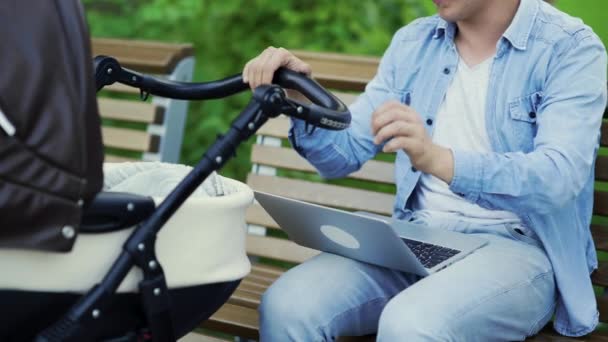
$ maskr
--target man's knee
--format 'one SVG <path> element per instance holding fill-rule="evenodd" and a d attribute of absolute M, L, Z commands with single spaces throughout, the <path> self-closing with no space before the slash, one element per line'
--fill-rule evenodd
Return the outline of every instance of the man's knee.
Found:
<path fill-rule="evenodd" d="M 448 332 L 450 328 L 450 322 L 443 320 L 440 315 L 435 315 L 431 313 L 423 308 L 411 307 L 405 307 L 390 302 L 383 311 L 380 318 L 378 329 L 377 341 L 421 341 L 450 340 Z"/>
<path fill-rule="evenodd" d="M 313 307 L 300 298 L 284 287 L 272 285 L 263 295 L 258 309 L 260 317 L 260 327 L 262 335 L 267 336 L 266 340 L 272 341 L 281 336 L 295 340 L 304 336 L 311 336 L 315 334 L 314 330 L 317 326 L 314 321 L 315 315 L 315 311 Z"/>

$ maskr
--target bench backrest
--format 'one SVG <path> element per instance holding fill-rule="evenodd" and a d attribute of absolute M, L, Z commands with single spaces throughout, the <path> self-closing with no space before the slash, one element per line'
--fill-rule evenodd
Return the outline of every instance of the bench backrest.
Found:
<path fill-rule="evenodd" d="M 146 160 L 151 161 L 178 162 L 179 158 L 188 105 L 187 101 L 182 101 L 153 97 L 151 101 L 145 102 L 141 101 L 139 90 L 118 84 L 104 88 L 100 95 L 98 101 L 103 122 L 102 131 L 106 153 L 106 161 Z M 191 81 L 194 68 L 193 48 L 191 44 L 175 44 L 141 41 L 94 38 L 92 41 L 93 55 L 107 55 L 117 58 L 123 67 L 145 73 L 159 75 L 175 81 Z"/>
<path fill-rule="evenodd" d="M 352 211 L 363 210 L 391 216 L 395 191 L 394 184 L 394 163 L 390 155 L 381 155 L 365 164 L 361 170 L 352 174 L 345 180 L 325 181 L 316 175 L 313 167 L 288 146 L 286 139 L 290 121 L 282 116 L 268 122 L 263 128 L 258 131 L 257 141 L 252 150 L 251 159 L 253 166 L 252 172 L 248 176 L 247 183 L 254 189 L 324 205 Z M 296 51 L 297 55 L 312 66 L 313 75 L 321 84 L 330 89 L 347 104 L 351 103 L 375 74 L 380 59 L 333 54 L 315 53 Z M 282 261 L 279 265 L 302 262 L 319 252 L 298 245 L 286 239 L 276 222 L 256 203 L 248 209 L 247 220 L 250 225 L 248 240 L 248 253 L 253 256 Z M 602 128 L 601 152 L 596 164 L 596 179 L 600 184 L 596 187 L 594 213 L 594 223 L 591 228 L 598 251 L 608 253 L 608 182 L 608 170 L 608 124 L 604 121 Z M 600 261 L 600 269 L 592 275 L 592 279 L 598 290 L 598 302 L 602 320 L 608 321 L 608 295 L 603 295 L 604 287 L 608 287 L 608 262 L 604 263 Z"/>

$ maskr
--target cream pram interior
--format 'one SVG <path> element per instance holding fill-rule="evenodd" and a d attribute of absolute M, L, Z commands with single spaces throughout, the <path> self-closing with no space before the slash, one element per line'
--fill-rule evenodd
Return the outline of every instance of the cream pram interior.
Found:
<path fill-rule="evenodd" d="M 251 270 L 245 247 L 246 233 L 245 214 L 247 207 L 253 202 L 253 192 L 248 186 L 240 182 L 213 173 L 204 182 L 168 221 L 158 236 L 156 247 L 158 258 L 164 270 L 169 288 L 175 288 L 236 280 L 244 277 Z M 110 233 L 79 235 L 72 251 L 66 254 L 19 250 L 0 250 L 0 268 L 4 271 L 0 281 L 0 288 L 39 291 L 62 292 L 84 292 L 101 280 L 121 251 L 133 228 Z M 104 168 L 104 191 L 128 192 L 153 197 L 158 204 L 192 168 L 173 164 L 140 162 L 136 163 L 105 163 Z M 137 284 L 142 279 L 139 269 L 133 268 L 120 286 L 119 292 L 137 292 Z"/>

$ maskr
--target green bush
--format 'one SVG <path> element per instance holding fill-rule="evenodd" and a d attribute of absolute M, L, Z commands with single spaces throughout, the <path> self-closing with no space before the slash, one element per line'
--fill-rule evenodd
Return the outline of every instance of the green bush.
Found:
<path fill-rule="evenodd" d="M 239 72 L 247 61 L 269 45 L 305 50 L 339 52 L 380 56 L 396 30 L 413 19 L 434 12 L 434 4 L 428 0 L 308 0 L 304 1 L 250 0 L 84 0 L 93 36 L 129 38 L 193 43 L 196 49 L 196 66 L 195 81 L 218 79 Z M 247 102 L 250 94 L 245 94 L 230 99 L 204 102 L 191 102 L 182 153 L 182 163 L 191 164 L 196 162 L 218 133 L 224 132 L 231 120 Z M 602 18 L 608 3 L 603 0 L 558 0 L 578 15 L 587 15 L 594 18 L 598 33 L 608 36 L 608 26 Z M 241 147 L 237 156 L 221 172 L 228 177 L 243 179 L 250 168 L 249 155 L 250 143 Z M 594 4 L 587 7 L 581 4 Z"/>

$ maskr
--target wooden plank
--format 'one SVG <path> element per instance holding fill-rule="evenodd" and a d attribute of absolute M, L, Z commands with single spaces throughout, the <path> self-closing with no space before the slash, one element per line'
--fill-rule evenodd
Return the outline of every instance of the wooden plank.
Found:
<path fill-rule="evenodd" d="M 319 251 L 300 246 L 289 240 L 261 236 L 249 235 L 247 237 L 247 250 L 248 254 L 263 257 L 291 262 L 300 263 L 320 253 Z M 255 279 L 259 281 L 262 279 Z"/>
<path fill-rule="evenodd" d="M 246 214 L 246 222 L 252 224 L 259 225 L 267 228 L 276 229 L 280 229 L 279 225 L 274 220 L 259 204 L 255 203 L 248 208 Z"/>
<path fill-rule="evenodd" d="M 252 149 L 251 158 L 252 163 L 267 165 L 278 168 L 309 172 L 316 172 L 316 169 L 307 161 L 290 148 L 274 147 L 255 144 Z M 394 163 L 383 162 L 371 160 L 364 164 L 360 170 L 349 175 L 348 178 L 363 180 L 382 183 L 394 184 Z"/>
<path fill-rule="evenodd" d="M 376 340 L 376 335 L 369 335 L 365 336 L 355 336 L 357 337 L 352 336 L 346 337 L 347 336 L 342 337 L 338 337 L 337 342 L 375 342 Z"/>
<path fill-rule="evenodd" d="M 286 270 L 285 269 L 267 265 L 257 264 L 253 264 L 252 267 L 251 273 L 256 274 L 272 279 L 276 279 L 282 275 Z"/>
<path fill-rule="evenodd" d="M 247 184 L 254 189 L 275 194 L 282 196 L 301 200 L 327 206 L 356 211 L 366 211 L 390 216 L 392 214 L 394 195 L 365 190 L 357 189 L 326 184 L 280 177 L 248 174 Z"/>
<path fill-rule="evenodd" d="M 607 216 L 608 214 L 608 192 L 596 191 L 594 192 L 594 196 L 593 213 L 596 215 Z"/>
<path fill-rule="evenodd" d="M 608 181 L 608 157 L 606 156 L 599 156 L 596 158 L 595 171 L 595 179 L 599 181 Z"/>
<path fill-rule="evenodd" d="M 141 161 L 140 159 L 136 159 L 124 157 L 123 156 L 107 155 L 106 153 L 104 162 L 116 163 L 125 162 L 132 162 Z"/>
<path fill-rule="evenodd" d="M 608 322 L 608 297 L 607 293 L 597 297 L 597 302 L 598 310 L 600 314 L 600 321 L 604 322 Z"/>
<path fill-rule="evenodd" d="M 608 263 L 606 262 L 600 262 L 597 270 L 592 274 L 591 278 L 593 282 L 593 284 L 598 286 L 607 287 L 608 285 Z"/>
<path fill-rule="evenodd" d="M 121 64 L 124 67 L 147 73 L 170 74 L 175 67 L 182 59 L 193 56 L 194 52 L 192 44 L 178 44 L 148 41 L 116 39 L 98 38 L 94 38 L 92 41 L 93 56 L 102 55 L 111 56 L 117 59 Z"/>
<path fill-rule="evenodd" d="M 600 142 L 601 146 L 608 146 L 608 122 L 605 120 L 602 121 L 601 130 L 601 137 Z"/>
<path fill-rule="evenodd" d="M 592 225 L 591 230 L 596 249 L 600 251 L 603 251 L 608 252 L 608 227 L 604 227 L 596 225 Z"/>
<path fill-rule="evenodd" d="M 153 136 L 143 131 L 114 127 L 103 126 L 102 131 L 103 141 L 105 146 L 135 151 L 150 152 L 158 152 L 159 144 L 159 139 L 157 136 Z"/>
<path fill-rule="evenodd" d="M 343 92 L 333 91 L 332 93 L 342 101 L 345 105 L 349 106 L 353 103 L 355 102 L 359 95 L 359 93 L 347 93 Z"/>
<path fill-rule="evenodd" d="M 243 280 L 239 286 L 239 288 L 245 291 L 251 292 L 254 293 L 259 293 L 261 294 L 265 292 L 268 286 L 257 283 L 257 281 L 248 279 L 247 278 Z"/>
<path fill-rule="evenodd" d="M 249 308 L 253 309 L 257 309 L 260 303 L 261 299 L 261 295 L 257 295 L 249 292 L 237 289 L 229 299 L 228 303 Z"/>
<path fill-rule="evenodd" d="M 163 108 L 150 103 L 142 102 L 137 102 L 129 100 L 123 100 L 104 98 L 100 98 L 98 101 L 100 115 L 104 118 L 111 119 L 134 122 L 147 123 L 155 123 L 159 124 L 163 122 L 163 116 L 164 110 Z"/>
<path fill-rule="evenodd" d="M 362 91 L 367 83 L 373 78 L 377 71 L 380 59 L 376 57 L 371 57 L 329 53 L 301 51 L 295 50 L 294 54 L 311 66 L 313 73 L 313 77 L 326 87 L 344 90 Z"/>
<path fill-rule="evenodd" d="M 186 335 L 179 339 L 178 342 L 226 342 L 226 340 L 224 340 L 209 336 L 196 333 L 193 332 Z"/>
<path fill-rule="evenodd" d="M 228 303 L 223 305 L 220 309 L 205 322 L 203 323 L 202 327 L 213 330 L 217 330 L 245 338 L 257 340 L 259 336 L 258 332 L 259 328 L 258 318 L 258 314 L 257 310 Z"/>
<path fill-rule="evenodd" d="M 577 338 L 566 337 L 561 335 L 554 331 L 551 324 L 548 324 L 539 334 L 533 337 L 526 339 L 526 341 L 537 342 L 601 342 L 607 342 L 608 338 L 603 333 L 599 332 L 595 332 L 589 335 L 583 337 Z"/>
<path fill-rule="evenodd" d="M 257 132 L 256 135 L 260 135 L 274 137 L 284 139 L 288 138 L 288 131 L 290 126 L 290 122 L 288 117 L 282 115 L 276 118 L 268 120 Z"/>
<path fill-rule="evenodd" d="M 116 93 L 134 94 L 138 94 L 140 93 L 140 89 L 133 87 L 128 86 L 120 83 L 114 83 L 114 84 L 104 87 L 103 90 L 104 91 Z"/>

